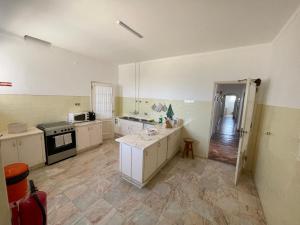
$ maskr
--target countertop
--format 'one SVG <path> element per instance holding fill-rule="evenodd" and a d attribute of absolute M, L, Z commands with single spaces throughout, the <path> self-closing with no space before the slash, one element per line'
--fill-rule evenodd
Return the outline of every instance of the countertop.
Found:
<path fill-rule="evenodd" d="M 0 136 L 0 141 L 9 139 L 21 137 L 30 135 L 39 134 L 43 134 L 43 131 L 35 127 L 29 127 L 27 131 L 25 132 L 13 134 L 8 134 L 8 132 L 7 131 L 1 132 L 0 131 L 0 135 L 2 134 L 1 138 Z"/>
<path fill-rule="evenodd" d="M 75 122 L 73 123 L 75 127 L 85 126 L 93 124 L 101 123 L 103 122 L 99 120 L 95 120 L 93 121 L 79 122 Z"/>
<path fill-rule="evenodd" d="M 120 143 L 124 143 L 133 147 L 135 147 L 142 150 L 154 144 L 164 138 L 168 136 L 174 132 L 182 128 L 184 126 L 178 126 L 180 127 L 172 128 L 158 128 L 158 134 L 153 136 L 149 136 L 146 134 L 146 130 L 144 130 L 137 134 L 127 135 L 116 139 L 116 141 Z"/>

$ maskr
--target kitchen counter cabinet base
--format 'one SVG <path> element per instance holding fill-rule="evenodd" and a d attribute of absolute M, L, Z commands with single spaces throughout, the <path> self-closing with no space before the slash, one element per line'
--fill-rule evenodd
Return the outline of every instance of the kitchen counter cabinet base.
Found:
<path fill-rule="evenodd" d="M 120 153 L 119 151 L 120 161 L 119 170 L 123 179 L 140 188 L 144 187 L 174 156 L 178 153 L 180 144 L 181 133 L 181 129 L 178 129 L 173 132 L 167 136 L 150 146 L 144 149 L 140 149 L 125 143 L 120 143 Z"/>

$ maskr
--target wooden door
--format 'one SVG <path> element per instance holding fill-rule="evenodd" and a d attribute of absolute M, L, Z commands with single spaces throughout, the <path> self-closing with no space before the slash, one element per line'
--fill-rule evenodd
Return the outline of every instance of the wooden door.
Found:
<path fill-rule="evenodd" d="M 247 82 L 245 94 L 243 111 L 242 115 L 241 128 L 240 138 L 238 150 L 238 154 L 236 167 L 235 176 L 235 184 L 237 185 L 240 175 L 244 166 L 246 153 L 247 153 L 248 144 L 249 136 L 251 131 L 251 127 L 254 108 L 255 103 L 256 87 L 256 83 L 252 82 L 249 78 Z"/>

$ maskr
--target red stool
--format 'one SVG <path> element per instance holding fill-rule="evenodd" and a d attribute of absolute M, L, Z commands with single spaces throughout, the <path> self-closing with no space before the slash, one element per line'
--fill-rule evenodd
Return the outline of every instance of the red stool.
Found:
<path fill-rule="evenodd" d="M 184 159 L 185 155 L 188 157 L 189 157 L 189 153 L 191 150 L 192 156 L 193 160 L 194 159 L 193 148 L 193 144 L 194 140 L 190 138 L 185 138 L 184 141 L 185 145 L 184 143 L 183 157 Z"/>

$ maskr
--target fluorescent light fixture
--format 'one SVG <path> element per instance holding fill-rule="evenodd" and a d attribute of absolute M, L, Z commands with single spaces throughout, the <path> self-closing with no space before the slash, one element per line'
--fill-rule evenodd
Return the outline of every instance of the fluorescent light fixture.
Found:
<path fill-rule="evenodd" d="M 191 99 L 187 99 L 183 101 L 185 102 L 183 103 L 191 104 L 195 102 L 196 101 Z"/>
<path fill-rule="evenodd" d="M 136 36 L 140 38 L 143 38 L 143 36 L 139 33 L 121 21 L 119 20 L 118 19 L 117 24 L 118 24 L 124 28 L 128 31 L 135 35 Z"/>
<path fill-rule="evenodd" d="M 24 38 L 24 40 L 27 40 L 35 42 L 41 44 L 48 46 L 51 46 L 51 43 L 41 39 L 37 38 L 27 35 L 25 35 Z"/>

